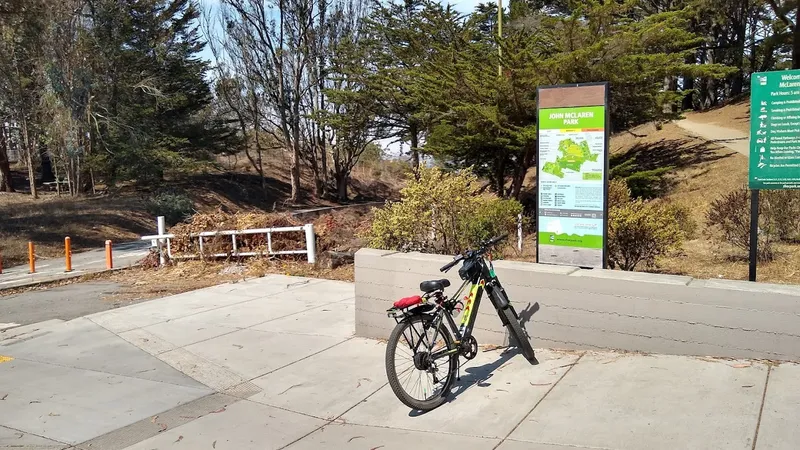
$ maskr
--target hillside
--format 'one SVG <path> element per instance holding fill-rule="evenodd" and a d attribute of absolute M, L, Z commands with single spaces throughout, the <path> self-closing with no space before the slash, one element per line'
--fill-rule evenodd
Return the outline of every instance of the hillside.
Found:
<path fill-rule="evenodd" d="M 5 267 L 27 263 L 27 241 L 35 241 L 37 257 L 43 258 L 63 256 L 64 237 L 70 236 L 74 252 L 101 247 L 106 239 L 119 242 L 135 240 L 141 236 L 155 232 L 155 216 L 163 206 L 153 206 L 152 197 L 158 191 L 148 187 L 123 185 L 109 191 L 78 198 L 57 195 L 53 192 L 40 191 L 40 200 L 34 200 L 27 192 L 23 173 L 20 169 L 14 173 L 15 186 L 20 192 L 12 194 L 0 192 L 0 256 Z M 313 181 L 310 173 L 302 174 L 306 195 L 296 204 L 289 204 L 290 186 L 288 175 L 288 161 L 274 157 L 266 169 L 265 190 L 260 178 L 243 156 L 221 158 L 216 165 L 194 173 L 166 180 L 159 190 L 177 193 L 188 198 L 193 210 L 199 212 L 211 212 L 219 209 L 231 213 L 246 211 L 284 211 L 337 205 L 331 200 L 315 198 L 310 191 Z M 391 161 L 378 161 L 356 167 L 353 172 L 349 191 L 351 202 L 358 203 L 387 199 L 396 195 L 403 168 Z"/>
<path fill-rule="evenodd" d="M 686 242 L 682 253 L 659 261 L 659 272 L 681 274 L 704 278 L 747 279 L 748 267 L 746 256 L 738 252 L 734 252 L 717 237 L 711 236 L 706 226 L 706 216 L 712 202 L 722 195 L 747 184 L 748 158 L 718 143 L 709 142 L 694 136 L 673 123 L 668 123 L 659 128 L 651 123 L 613 136 L 610 143 L 612 168 L 621 161 L 632 159 L 644 170 L 661 167 L 672 167 L 663 178 L 663 197 L 689 207 L 697 228 L 694 238 Z M 758 281 L 788 283 L 800 283 L 800 245 L 779 245 L 777 258 L 773 263 L 759 265 Z M 694 122 L 711 124 L 745 132 L 749 132 L 749 102 L 743 101 L 701 113 L 690 113 L 685 116 Z"/>

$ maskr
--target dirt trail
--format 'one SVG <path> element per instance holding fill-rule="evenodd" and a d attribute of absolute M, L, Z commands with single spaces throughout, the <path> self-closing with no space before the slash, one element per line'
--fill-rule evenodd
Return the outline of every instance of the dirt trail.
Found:
<path fill-rule="evenodd" d="M 705 123 L 696 122 L 689 119 L 685 119 L 674 122 L 680 127 L 687 131 L 692 135 L 713 142 L 731 149 L 749 158 L 750 149 L 749 140 L 749 134 L 733 129 Z"/>

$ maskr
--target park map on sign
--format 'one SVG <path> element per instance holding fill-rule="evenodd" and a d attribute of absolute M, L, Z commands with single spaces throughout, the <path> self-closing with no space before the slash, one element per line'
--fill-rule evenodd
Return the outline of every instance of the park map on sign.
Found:
<path fill-rule="evenodd" d="M 563 169 L 568 169 L 579 173 L 581 167 L 586 161 L 596 162 L 599 155 L 591 153 L 587 141 L 581 141 L 579 144 L 571 139 L 566 139 L 559 142 L 558 150 L 560 154 L 554 162 L 546 162 L 543 167 L 542 171 L 556 176 L 560 178 L 564 177 Z"/>

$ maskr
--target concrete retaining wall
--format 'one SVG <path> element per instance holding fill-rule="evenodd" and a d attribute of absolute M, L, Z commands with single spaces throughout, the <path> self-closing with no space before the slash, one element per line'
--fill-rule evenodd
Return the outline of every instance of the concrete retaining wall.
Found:
<path fill-rule="evenodd" d="M 531 319 L 525 324 L 537 347 L 576 349 L 611 349 L 685 355 L 699 355 L 800 361 L 800 287 L 721 280 L 697 280 L 689 277 L 574 268 L 504 261 L 496 261 L 496 271 L 517 311 Z M 454 292 L 460 282 L 455 268 L 448 274 L 441 274 L 437 269 L 453 258 L 446 256 L 364 249 L 356 253 L 356 335 L 375 338 L 387 338 L 395 322 L 384 313 L 396 299 L 417 293 L 420 281 L 448 277 L 453 285 L 446 292 Z M 477 319 L 475 335 L 480 344 L 505 345 L 508 335 L 487 298 Z"/>

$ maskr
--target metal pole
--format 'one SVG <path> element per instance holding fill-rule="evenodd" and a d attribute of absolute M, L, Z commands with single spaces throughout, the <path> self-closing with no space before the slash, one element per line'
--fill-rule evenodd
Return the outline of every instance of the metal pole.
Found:
<path fill-rule="evenodd" d="M 503 9 L 503 5 L 502 0 L 497 0 L 498 8 L 498 38 L 502 38 L 502 29 Z M 500 61 L 502 58 L 502 49 L 500 43 L 500 39 L 498 39 L 498 53 Z M 498 69 L 498 76 L 502 76 L 502 64 L 499 60 Z"/>
<path fill-rule="evenodd" d="M 157 216 L 157 234 L 160 236 L 166 235 L 165 216 Z M 157 244 L 158 248 L 159 256 L 159 264 L 163 267 L 166 263 L 166 259 L 164 255 L 163 249 L 164 239 L 159 239 Z"/>
<path fill-rule="evenodd" d="M 29 270 L 30 271 L 28 272 L 32 274 L 36 272 L 35 261 L 35 246 L 33 242 L 29 242 L 28 245 Z"/>
<path fill-rule="evenodd" d="M 106 269 L 109 270 L 113 269 L 112 245 L 112 240 L 106 240 L 105 243 L 105 253 L 106 265 Z"/>
<path fill-rule="evenodd" d="M 751 191 L 751 203 L 750 240 L 749 271 L 749 281 L 754 282 L 756 281 L 758 249 L 758 241 L 759 197 L 759 190 L 755 189 Z"/>
<path fill-rule="evenodd" d="M 304 226 L 305 230 L 306 243 L 308 262 L 310 264 L 316 264 L 316 258 L 315 237 L 314 233 L 313 224 L 307 224 Z"/>
<path fill-rule="evenodd" d="M 518 251 L 522 251 L 523 236 L 522 229 L 522 224 L 523 216 L 521 212 L 518 216 L 517 231 L 517 247 Z"/>
<path fill-rule="evenodd" d="M 65 237 L 65 272 L 72 272 L 72 262 L 71 255 L 72 257 L 71 246 L 71 237 Z"/>

